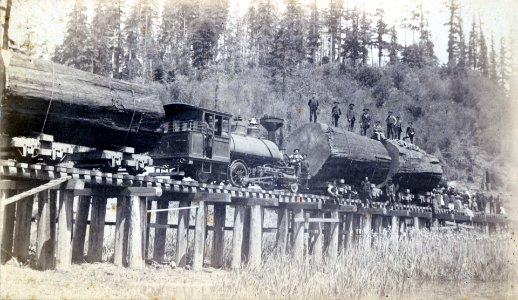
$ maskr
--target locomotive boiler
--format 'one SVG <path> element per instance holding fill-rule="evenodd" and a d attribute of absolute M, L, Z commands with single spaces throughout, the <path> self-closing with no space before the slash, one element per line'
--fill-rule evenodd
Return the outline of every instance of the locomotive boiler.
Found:
<path fill-rule="evenodd" d="M 442 174 L 442 169 L 437 158 L 412 145 L 397 141 L 388 140 L 380 141 L 324 124 L 311 123 L 303 126 L 296 130 L 288 137 L 287 148 L 288 154 L 295 149 L 300 149 L 301 153 L 307 154 L 310 167 L 309 171 L 311 178 L 309 182 L 309 188 L 317 190 L 326 187 L 328 182 L 344 179 L 346 183 L 356 186 L 367 176 L 372 183 L 382 186 L 390 177 L 401 188 L 409 188 L 415 191 L 428 191 L 437 186 Z"/>

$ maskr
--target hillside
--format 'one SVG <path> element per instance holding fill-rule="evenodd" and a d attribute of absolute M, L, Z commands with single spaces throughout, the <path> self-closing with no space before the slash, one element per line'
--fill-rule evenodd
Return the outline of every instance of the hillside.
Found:
<path fill-rule="evenodd" d="M 309 111 L 307 105 L 310 94 L 314 91 L 320 103 L 319 122 L 331 123 L 331 108 L 334 101 L 338 101 L 344 114 L 349 103 L 354 103 L 358 117 L 364 107 L 370 108 L 374 120 L 380 120 L 383 124 L 389 109 L 401 117 L 404 129 L 411 120 L 416 128 L 416 144 L 428 152 L 437 155 L 444 165 L 444 179 L 471 183 L 472 187 L 479 186 L 485 169 L 489 168 L 495 172 L 495 181 L 502 187 L 507 185 L 502 164 L 506 160 L 502 153 L 507 148 L 505 141 L 510 139 L 509 132 L 501 129 L 509 127 L 511 104 L 503 88 L 474 70 L 463 74 L 449 75 L 446 69 L 432 66 L 413 68 L 403 63 L 379 68 L 365 66 L 357 69 L 339 64 L 329 64 L 318 66 L 306 65 L 294 71 L 282 81 L 280 77 L 271 76 L 267 69 L 256 68 L 248 69 L 236 75 L 225 75 L 214 72 L 206 72 L 207 76 L 198 81 L 179 75 L 173 83 L 168 84 L 162 98 L 164 102 L 185 102 L 212 108 L 217 105 L 218 109 L 247 117 L 259 117 L 267 113 L 286 119 L 284 136 L 308 121 Z M 345 127 L 345 121 L 342 117 L 341 126 Z"/>

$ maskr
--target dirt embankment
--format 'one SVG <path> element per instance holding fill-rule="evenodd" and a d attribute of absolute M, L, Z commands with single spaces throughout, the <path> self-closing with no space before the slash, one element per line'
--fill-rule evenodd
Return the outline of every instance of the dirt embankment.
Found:
<path fill-rule="evenodd" d="M 125 268 L 119 268 L 111 264 L 97 264 L 74 265 L 67 271 L 39 271 L 24 267 L 6 265 L 1 267 L 0 295 L 1 299 L 199 299 L 214 298 L 216 287 L 222 285 L 228 272 L 219 270 L 207 269 L 196 271 L 180 269 L 146 267 L 144 271 L 136 271 Z"/>

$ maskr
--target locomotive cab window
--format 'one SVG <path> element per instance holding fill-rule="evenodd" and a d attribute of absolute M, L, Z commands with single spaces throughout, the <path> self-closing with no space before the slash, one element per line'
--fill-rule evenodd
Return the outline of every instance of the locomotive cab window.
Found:
<path fill-rule="evenodd" d="M 230 124 L 229 119 L 228 117 L 223 117 L 222 120 L 222 124 L 221 128 L 222 130 L 221 135 L 225 137 L 228 137 L 229 129 Z"/>
<path fill-rule="evenodd" d="M 223 125 L 222 123 L 223 117 L 221 116 L 216 116 L 215 121 L 215 135 L 218 136 L 222 136 L 223 129 Z"/>

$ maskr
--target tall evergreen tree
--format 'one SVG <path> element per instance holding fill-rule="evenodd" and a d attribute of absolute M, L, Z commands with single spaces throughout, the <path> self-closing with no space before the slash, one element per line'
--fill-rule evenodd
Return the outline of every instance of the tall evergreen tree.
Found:
<path fill-rule="evenodd" d="M 93 66 L 93 72 L 105 76 L 119 77 L 119 64 L 121 57 L 121 44 L 120 46 L 121 36 L 120 23 L 121 17 L 120 2 L 108 2 L 101 0 L 96 0 L 94 11 L 95 14 L 92 23 L 92 28 L 91 32 L 92 36 Z"/>
<path fill-rule="evenodd" d="M 67 30 L 63 44 L 57 48 L 53 60 L 55 61 L 85 71 L 92 71 L 92 50 L 90 41 L 90 28 L 87 19 L 87 8 L 82 0 L 75 0 L 73 10 L 68 16 Z"/>
<path fill-rule="evenodd" d="M 277 74 L 281 74 L 282 84 L 282 96 L 284 100 L 286 89 L 286 79 L 288 75 L 292 73 L 294 69 L 301 64 L 305 57 L 303 29 L 303 14 L 299 0 L 287 0 L 285 13 L 282 18 L 274 39 L 272 50 L 269 57 L 269 65 L 274 79 Z"/>
<path fill-rule="evenodd" d="M 500 40 L 499 67 L 500 78 L 499 83 L 501 86 L 506 87 L 507 81 L 509 77 L 508 64 L 509 63 L 508 56 L 508 52 L 505 45 L 505 39 L 502 37 Z"/>
<path fill-rule="evenodd" d="M 467 54 L 465 38 L 463 29 L 462 24 L 462 18 L 459 11 L 459 14 L 457 18 L 458 26 L 458 50 L 457 65 L 457 69 L 462 72 L 465 70 L 466 66 L 466 54 Z"/>
<path fill-rule="evenodd" d="M 367 13 L 363 10 L 361 18 L 359 22 L 359 37 L 361 45 L 361 50 L 362 64 L 367 64 L 367 60 L 369 55 L 369 46 L 372 50 L 373 41 L 372 36 L 373 36 L 373 32 L 371 28 L 371 20 L 367 17 Z"/>
<path fill-rule="evenodd" d="M 366 54 L 364 57 L 364 53 L 368 52 L 365 46 L 362 42 L 362 38 L 360 35 L 360 18 L 358 10 L 355 8 L 350 12 L 351 26 L 347 30 L 345 42 L 344 41 L 342 56 L 349 60 L 350 64 L 354 67 L 356 67 L 360 59 L 363 61 L 366 61 Z"/>
<path fill-rule="evenodd" d="M 397 32 L 394 24 L 392 28 L 390 31 L 390 43 L 388 47 L 389 47 L 389 60 L 391 64 L 397 63 L 399 60 L 398 54 L 400 46 L 399 47 L 398 40 Z"/>
<path fill-rule="evenodd" d="M 385 42 L 384 37 L 388 32 L 387 28 L 387 24 L 384 21 L 384 11 L 381 9 L 377 9 L 376 12 L 377 19 L 376 26 L 376 38 L 375 45 L 377 46 L 378 50 L 378 66 L 380 67 L 382 66 L 383 50 L 387 47 L 387 43 Z"/>
<path fill-rule="evenodd" d="M 137 78 L 144 82 L 152 79 L 153 70 L 157 64 L 157 60 L 158 56 L 156 44 L 156 38 L 154 30 L 154 26 L 157 22 L 158 13 L 156 0 L 136 0 L 132 6 L 130 14 L 125 21 L 124 32 L 124 42 L 125 54 L 123 60 L 123 78 L 131 80 Z"/>
<path fill-rule="evenodd" d="M 272 50 L 273 40 L 274 40 L 277 22 L 276 10 L 272 0 L 255 0 L 250 7 L 248 14 L 248 33 L 250 37 L 250 44 L 249 46 L 254 54 L 254 62 L 259 66 L 266 66 L 269 54 Z"/>
<path fill-rule="evenodd" d="M 12 0 L 7 0 L 6 3 L 5 8 L 4 21 L 2 25 L 2 31 L 3 29 L 2 36 L 2 49 L 8 50 L 9 46 L 9 39 L 10 41 L 9 34 L 10 16 L 12 5 Z"/>
<path fill-rule="evenodd" d="M 317 6 L 317 0 L 312 0 L 310 7 L 309 18 L 307 22 L 307 30 L 308 32 L 306 36 L 306 41 L 307 57 L 309 62 L 313 64 L 317 62 L 317 58 L 318 50 L 320 46 L 320 27 L 319 12 Z"/>
<path fill-rule="evenodd" d="M 197 21 L 191 36 L 192 60 L 192 65 L 197 69 L 204 69 L 211 63 L 215 61 L 218 55 L 219 46 L 218 41 L 224 30 L 225 26 L 228 9 L 228 2 L 225 0 L 219 1 L 209 1 L 205 3 L 200 3 L 201 10 L 199 19 Z"/>
<path fill-rule="evenodd" d="M 498 75 L 498 70 L 497 72 L 498 67 L 497 63 L 496 52 L 494 42 L 494 37 L 492 33 L 491 35 L 490 54 L 490 63 L 489 61 L 490 67 L 489 65 L 490 70 L 489 75 L 492 80 L 496 82 L 500 81 L 499 80 Z"/>
<path fill-rule="evenodd" d="M 468 47 L 467 53 L 468 65 L 473 69 L 477 69 L 478 67 L 478 34 L 477 32 L 475 18 L 473 17 L 470 33 L 469 32 Z"/>
<path fill-rule="evenodd" d="M 479 38 L 478 42 L 479 54 L 477 61 L 478 61 L 478 68 L 482 73 L 484 76 L 489 77 L 488 51 L 486 41 L 480 20 L 479 21 Z"/>
<path fill-rule="evenodd" d="M 329 37 L 329 53 L 331 61 L 339 60 L 339 53 L 342 42 L 342 22 L 344 15 L 343 0 L 329 0 L 328 9 L 326 15 L 326 20 L 325 24 L 327 28 Z"/>
<path fill-rule="evenodd" d="M 447 0 L 446 6 L 447 6 L 449 13 L 449 21 L 445 25 L 449 26 L 448 33 L 448 48 L 447 46 L 448 60 L 447 65 L 450 70 L 456 66 L 457 62 L 457 56 L 459 52 L 459 41 L 458 36 L 459 30 L 458 15 L 459 5 L 458 0 Z"/>
<path fill-rule="evenodd" d="M 163 9 L 161 25 L 159 29 L 159 41 L 158 45 L 159 53 L 159 57 L 162 62 L 162 72 L 167 75 L 168 80 L 172 80 L 176 72 L 186 75 L 190 74 L 191 66 L 191 44 L 190 37 L 193 31 L 195 23 L 199 16 L 199 9 L 195 2 L 188 0 L 165 0 Z"/>

